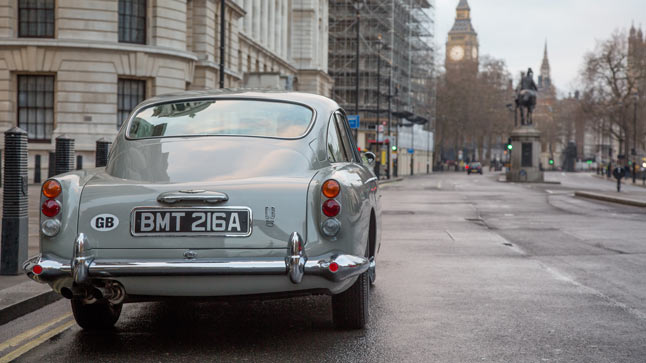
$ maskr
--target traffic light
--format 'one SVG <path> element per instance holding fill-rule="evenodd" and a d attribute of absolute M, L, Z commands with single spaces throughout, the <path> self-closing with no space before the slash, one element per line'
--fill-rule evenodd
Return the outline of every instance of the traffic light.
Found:
<path fill-rule="evenodd" d="M 396 152 L 397 150 L 397 146 L 394 145 L 391 147 L 392 151 Z"/>
<path fill-rule="evenodd" d="M 512 150 L 513 148 L 512 144 L 508 144 L 507 147 L 508 150 Z"/>
<path fill-rule="evenodd" d="M 551 157 L 549 160 L 549 164 L 552 165 L 554 165 L 554 161 Z"/>

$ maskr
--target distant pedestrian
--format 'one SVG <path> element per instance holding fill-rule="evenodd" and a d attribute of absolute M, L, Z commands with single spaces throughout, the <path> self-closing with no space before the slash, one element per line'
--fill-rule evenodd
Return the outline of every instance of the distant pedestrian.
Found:
<path fill-rule="evenodd" d="M 626 173 L 626 169 L 620 166 L 617 166 L 613 171 L 613 176 L 616 178 L 617 182 L 617 192 L 620 192 L 621 184 L 621 179 L 625 177 Z"/>
<path fill-rule="evenodd" d="M 610 178 L 611 176 L 611 162 L 609 162 L 607 166 L 607 178 Z"/>

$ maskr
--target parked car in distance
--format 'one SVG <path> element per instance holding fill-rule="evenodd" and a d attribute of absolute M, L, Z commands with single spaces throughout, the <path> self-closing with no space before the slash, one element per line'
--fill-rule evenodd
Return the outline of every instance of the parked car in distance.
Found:
<path fill-rule="evenodd" d="M 380 192 L 373 170 L 375 155 L 367 152 L 363 163 L 351 134 L 345 112 L 333 101 L 321 96 L 291 92 L 259 92 L 241 91 L 194 91 L 153 98 L 138 105 L 124 123 L 113 144 L 106 167 L 60 174 L 45 181 L 42 187 L 40 225 L 40 254 L 25 262 L 24 270 L 32 280 L 49 284 L 54 291 L 69 299 L 77 324 L 86 329 L 111 328 L 118 320 L 124 303 L 168 298 L 227 297 L 250 295 L 269 298 L 308 294 L 331 295 L 333 321 L 338 328 L 363 329 L 368 318 L 370 285 L 375 282 L 376 256 L 380 246 Z"/>
<path fill-rule="evenodd" d="M 470 162 L 466 167 L 467 174 L 469 175 L 472 173 L 476 173 L 483 174 L 481 162 Z"/>

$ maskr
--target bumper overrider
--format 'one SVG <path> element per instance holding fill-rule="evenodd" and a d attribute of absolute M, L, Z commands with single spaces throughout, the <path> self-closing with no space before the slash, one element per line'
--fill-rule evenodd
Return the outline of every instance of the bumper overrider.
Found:
<path fill-rule="evenodd" d="M 344 254 L 331 253 L 324 256 L 309 258 L 305 255 L 303 238 L 294 231 L 289 237 L 287 254 L 285 258 L 230 259 L 226 258 L 212 259 L 153 260 L 104 259 L 96 260 L 88 246 L 87 238 L 84 233 L 79 234 L 74 243 L 73 256 L 70 262 L 56 255 L 41 254 L 31 258 L 24 263 L 23 268 L 26 274 L 33 280 L 43 283 L 54 282 L 62 278 L 72 278 L 76 286 L 90 285 L 92 279 L 105 279 L 123 277 L 148 276 L 204 276 L 227 275 L 287 275 L 293 284 L 299 284 L 305 275 L 313 275 L 322 277 L 330 281 L 339 282 L 356 276 L 368 270 L 370 262 L 367 258 Z"/>

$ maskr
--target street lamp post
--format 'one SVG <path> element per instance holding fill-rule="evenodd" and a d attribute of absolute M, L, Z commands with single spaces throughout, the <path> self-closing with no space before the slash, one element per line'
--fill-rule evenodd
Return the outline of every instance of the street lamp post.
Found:
<path fill-rule="evenodd" d="M 360 82 L 359 84 L 360 72 L 359 62 L 360 60 L 360 11 L 364 4 L 364 0 L 354 0 L 353 5 L 356 11 L 356 55 L 355 62 L 356 60 L 355 77 L 356 94 L 355 107 L 355 113 L 358 117 L 359 113 L 359 96 L 360 98 L 359 90 Z M 358 129 L 355 129 L 355 140 L 358 144 Z"/>
<path fill-rule="evenodd" d="M 376 45 L 377 53 L 377 116 L 376 120 L 377 130 L 377 136 L 379 136 L 381 126 L 380 119 L 380 100 L 381 96 L 380 91 L 380 81 L 381 83 L 380 77 L 381 67 L 380 69 L 381 63 L 381 50 L 383 47 L 382 35 L 378 33 Z M 380 148 L 383 152 L 384 144 L 384 140 L 381 141 L 381 144 L 379 144 L 379 137 L 377 137 L 377 141 Z"/>
<path fill-rule="evenodd" d="M 389 144 L 390 148 L 387 151 L 387 176 L 389 180 L 391 177 L 391 164 L 392 142 L 392 134 L 391 130 L 392 118 L 392 101 L 391 103 L 392 95 L 391 88 L 392 82 L 392 64 L 389 63 L 390 67 L 389 69 L 388 86 L 388 134 L 391 144 Z M 399 153 L 399 150 L 396 151 Z"/>
<path fill-rule="evenodd" d="M 412 146 L 411 146 L 413 153 L 411 154 L 410 167 L 410 175 L 413 176 L 414 174 L 414 158 L 415 154 L 414 143 L 414 131 L 415 125 L 414 123 L 411 127 L 411 142 Z"/>
<path fill-rule="evenodd" d="M 633 131 L 633 140 L 632 157 L 633 161 L 632 170 L 632 181 L 634 185 L 636 182 L 636 166 L 637 144 L 637 130 L 636 128 L 637 112 L 638 94 L 636 91 L 633 95 L 634 105 Z"/>

